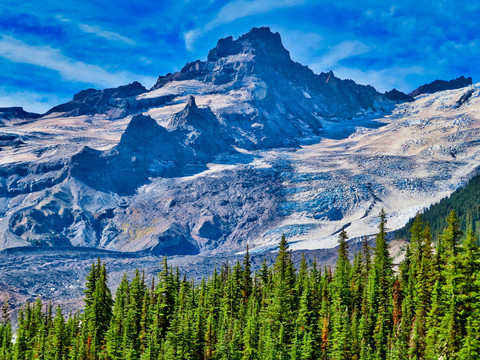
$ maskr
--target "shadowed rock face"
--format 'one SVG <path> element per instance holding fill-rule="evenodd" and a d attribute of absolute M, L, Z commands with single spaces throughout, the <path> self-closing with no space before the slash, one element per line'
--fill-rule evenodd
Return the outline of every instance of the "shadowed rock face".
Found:
<path fill-rule="evenodd" d="M 432 94 L 440 91 L 457 89 L 472 85 L 473 82 L 471 77 L 466 78 L 463 76 L 449 81 L 441 80 L 436 80 L 431 83 L 423 85 L 419 87 L 408 95 L 414 97 L 423 94 Z"/>
<path fill-rule="evenodd" d="M 102 90 L 90 89 L 83 90 L 74 96 L 72 101 L 56 106 L 48 111 L 46 115 L 54 113 L 62 113 L 68 116 L 94 115 L 97 114 L 109 114 L 115 117 L 119 117 L 124 116 L 132 112 L 136 112 L 140 106 L 135 100 L 136 96 L 147 91 L 140 83 L 135 81 L 133 83 L 115 88 L 106 89 Z"/>
<path fill-rule="evenodd" d="M 414 98 L 413 97 L 402 92 L 394 88 L 390 91 L 385 92 L 385 95 L 389 100 L 401 102 L 410 102 L 414 101 Z"/>
<path fill-rule="evenodd" d="M 119 143 L 113 149 L 101 152 L 87 147 L 72 158 L 71 167 L 71 175 L 95 189 L 103 191 L 112 191 L 122 195 L 132 195 L 138 187 L 145 184 L 153 177 L 175 177 L 193 174 L 205 169 L 207 163 L 213 161 L 218 155 L 236 152 L 230 144 L 215 116 L 210 109 L 199 109 L 195 103 L 195 99 L 191 97 L 185 108 L 180 112 L 174 115 L 169 125 L 170 131 L 159 125 L 151 116 L 137 115 L 132 118 Z"/>
<path fill-rule="evenodd" d="M 42 116 L 40 114 L 28 112 L 27 112 L 21 107 L 0 107 L 0 123 L 2 123 L 1 120 L 5 120 L 20 119 L 25 120 L 32 119 L 36 119 Z"/>
<path fill-rule="evenodd" d="M 337 78 L 332 72 L 317 74 L 292 60 L 279 35 L 266 28 L 255 29 L 237 39 L 221 39 L 205 60 L 187 64 L 180 72 L 160 77 L 153 90 L 148 91 L 139 83 L 103 90 L 87 89 L 75 95 L 72 101 L 58 106 L 36 121 L 9 121 L 0 132 L 0 249 L 34 244 L 40 246 L 80 246 L 127 252 L 150 252 L 156 254 L 188 254 L 243 250 L 246 241 L 255 246 L 267 246 L 285 233 L 293 240 L 315 240 L 336 235 L 340 225 L 353 224 L 352 232 L 373 223 L 373 213 L 414 189 L 412 199 L 424 199 L 423 189 L 450 185 L 448 171 L 466 174 L 473 159 L 460 163 L 462 149 L 453 149 L 460 136 L 458 132 L 449 137 L 443 132 L 433 139 L 443 138 L 449 147 L 435 147 L 424 131 L 411 140 L 415 126 L 435 131 L 435 125 L 421 123 L 430 116 L 436 98 L 398 104 L 411 99 L 396 91 L 381 95 L 373 88 Z M 469 94 L 459 91 L 453 100 L 443 93 L 433 121 L 448 111 L 472 112 L 479 95 L 476 90 Z M 418 166 L 427 172 L 409 182 L 423 151 L 427 160 L 435 157 L 433 166 L 429 161 Z M 425 115 L 411 122 L 408 118 L 428 108 Z M 378 122 L 372 120 L 395 108 L 392 113 Z M 458 127 L 474 126 L 466 123 L 457 124 L 459 116 L 452 113 Z M 453 151 L 457 157 L 455 165 L 449 154 Z"/>
<path fill-rule="evenodd" d="M 231 84 L 231 87 L 242 86 L 245 80 L 252 76 L 267 83 L 267 95 L 258 97 L 265 99 L 257 104 L 261 106 L 269 105 L 273 106 L 277 103 L 289 103 L 293 108 L 298 99 L 294 94 L 298 91 L 304 103 L 321 102 L 325 109 L 316 109 L 319 115 L 326 117 L 352 115 L 361 108 L 367 109 L 374 107 L 374 98 L 380 95 L 373 87 L 359 85 L 350 80 L 341 80 L 335 77 L 333 72 L 314 74 L 309 68 L 291 60 L 289 52 L 284 48 L 279 34 L 271 32 L 268 27 L 254 28 L 248 33 L 235 40 L 231 37 L 224 38 L 219 40 L 216 47 L 209 52 L 206 62 L 198 61 L 188 64 L 179 72 L 160 77 L 152 89 L 158 89 L 172 81 L 190 80 L 194 79 L 215 84 Z"/>

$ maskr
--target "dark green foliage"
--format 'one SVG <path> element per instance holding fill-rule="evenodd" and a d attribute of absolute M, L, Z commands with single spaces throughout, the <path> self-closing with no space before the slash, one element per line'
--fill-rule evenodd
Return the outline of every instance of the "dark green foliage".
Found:
<path fill-rule="evenodd" d="M 60 308 L 53 310 L 38 299 L 35 303 L 25 305 L 19 312 L 16 342 L 12 343 L 12 332 L 8 312 L 8 300 L 4 303 L 0 325 L 0 360 L 24 360 L 169 359 L 253 360 L 258 359 L 311 360 L 315 359 L 362 360 L 478 359 L 480 355 L 480 252 L 473 229 L 469 228 L 462 237 L 455 212 L 449 214 L 435 253 L 430 229 L 418 216 L 412 226 L 404 260 L 395 274 L 386 237 L 386 216 L 382 210 L 375 248 L 370 249 L 367 239 L 363 240 L 361 252 L 355 255 L 353 262 L 349 261 L 347 235 L 343 229 L 339 235 L 338 261 L 334 269 L 326 268 L 321 272 L 315 261 L 309 265 L 303 257 L 299 268 L 295 270 L 286 237 L 282 236 L 275 264 L 271 269 L 264 264 L 253 275 L 248 248 L 242 263 L 237 262 L 233 267 L 226 265 L 198 284 L 180 278 L 179 272 L 169 268 L 165 258 L 161 273 L 147 287 L 143 274 L 138 270 L 130 281 L 125 275 L 118 288 L 113 302 L 108 288 L 105 265 L 99 261 L 93 265 L 87 278 L 84 315 L 71 314 L 65 319 Z"/>
<path fill-rule="evenodd" d="M 465 232 L 470 226 L 476 234 L 480 234 L 480 175 L 476 175 L 463 187 L 458 189 L 448 197 L 433 205 L 423 211 L 422 216 L 424 222 L 429 224 L 434 239 L 437 239 L 442 233 L 445 226 L 445 220 L 449 214 L 454 209 L 459 219 L 460 230 Z M 395 236 L 397 238 L 408 239 L 409 235 L 409 231 L 415 219 L 411 219 L 404 228 L 396 231 Z"/>

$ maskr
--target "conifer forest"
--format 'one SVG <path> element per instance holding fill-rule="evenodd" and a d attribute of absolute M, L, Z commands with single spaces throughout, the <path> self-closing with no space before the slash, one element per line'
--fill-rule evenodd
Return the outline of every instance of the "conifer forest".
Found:
<path fill-rule="evenodd" d="M 16 360 L 181 359 L 336 359 L 379 359 L 480 359 L 480 249 L 473 229 L 461 232 L 457 215 L 452 211 L 447 217 L 442 235 L 432 239 L 430 228 L 417 216 L 410 229 L 409 241 L 405 247 L 405 260 L 395 265 L 389 253 L 385 213 L 381 212 L 378 233 L 372 247 L 365 238 L 361 251 L 349 261 L 348 236 L 344 230 L 339 233 L 338 259 L 335 268 L 321 268 L 314 262 L 307 264 L 304 258 L 297 270 L 294 266 L 286 237 L 281 238 L 274 267 L 265 264 L 254 273 L 247 248 L 243 261 L 216 270 L 207 278 L 195 284 L 163 261 L 163 269 L 155 279 L 145 279 L 140 270 L 130 279 L 125 276 L 114 294 L 109 290 L 106 265 L 99 260 L 93 264 L 86 280 L 84 309 L 74 314 L 65 314 L 61 308 L 42 303 L 41 299 L 23 306 L 18 315 L 17 326 L 13 330 L 7 302 L 3 306 L 0 329 L 0 360 Z"/>

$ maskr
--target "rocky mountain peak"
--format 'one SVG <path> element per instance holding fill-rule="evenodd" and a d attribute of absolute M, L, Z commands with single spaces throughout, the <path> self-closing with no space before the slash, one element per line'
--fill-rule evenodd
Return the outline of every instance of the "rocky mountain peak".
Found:
<path fill-rule="evenodd" d="M 195 97 L 190 95 L 184 109 L 174 115 L 168 124 L 166 128 L 173 129 L 178 129 L 190 127 L 201 129 L 204 131 L 211 128 L 213 126 L 219 126 L 218 121 L 215 116 L 212 112 L 210 108 L 198 108 L 196 104 Z"/>
<path fill-rule="evenodd" d="M 394 101 L 406 102 L 410 102 L 414 101 L 414 98 L 394 88 L 390 91 L 385 92 L 384 96 L 385 95 L 387 99 Z"/>
<path fill-rule="evenodd" d="M 232 55 L 243 54 L 250 54 L 259 56 L 263 59 L 267 58 L 282 58 L 285 60 L 291 60 L 289 52 L 283 46 L 279 32 L 274 33 L 267 27 L 254 28 L 247 33 L 241 36 L 235 41 L 232 36 L 218 40 L 216 47 L 209 52 L 208 57 L 208 61 L 217 61 L 218 59 Z"/>
<path fill-rule="evenodd" d="M 187 106 L 186 108 L 194 110 L 197 109 L 196 100 L 195 102 L 195 97 L 191 95 L 190 95 L 188 99 Z"/>
<path fill-rule="evenodd" d="M 66 103 L 56 106 L 49 110 L 46 114 L 57 113 L 63 113 L 68 116 L 93 115 L 103 113 L 107 113 L 114 117 L 119 117 L 127 115 L 130 109 L 128 108 L 135 108 L 134 97 L 148 91 L 139 81 L 135 81 L 129 84 L 120 86 L 116 88 L 110 88 L 99 90 L 91 88 L 83 90 L 74 95 L 73 99 Z"/>
<path fill-rule="evenodd" d="M 440 91 L 457 89 L 472 85 L 473 81 L 471 77 L 465 78 L 464 76 L 460 76 L 459 78 L 453 79 L 449 81 L 441 80 L 436 80 L 428 84 L 425 84 L 419 87 L 409 94 L 409 96 L 413 97 L 424 94 L 432 94 Z"/>
<path fill-rule="evenodd" d="M 142 84 L 137 81 L 135 81 L 129 84 L 120 86 L 116 88 L 110 88 L 102 90 L 98 90 L 91 88 L 83 90 L 78 93 L 74 95 L 73 100 L 76 101 L 90 100 L 93 98 L 125 98 L 129 97 L 136 96 L 147 91 L 147 90 Z"/>
<path fill-rule="evenodd" d="M 137 145 L 140 144 L 146 145 L 167 134 L 167 131 L 155 121 L 152 117 L 140 114 L 133 117 L 122 136 L 119 145 L 124 146 L 129 146 L 133 144 Z"/>

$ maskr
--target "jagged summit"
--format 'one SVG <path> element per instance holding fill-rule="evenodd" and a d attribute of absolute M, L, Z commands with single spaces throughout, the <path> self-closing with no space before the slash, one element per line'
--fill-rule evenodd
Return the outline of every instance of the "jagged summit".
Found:
<path fill-rule="evenodd" d="M 158 89 L 168 82 L 195 79 L 200 79 L 206 82 L 212 82 L 216 84 L 224 84 L 236 80 L 242 80 L 246 77 L 252 75 L 262 78 L 264 74 L 270 71 L 281 72 L 289 72 L 288 68 L 294 64 L 299 65 L 291 60 L 289 52 L 284 47 L 279 33 L 274 33 L 267 27 L 254 28 L 247 33 L 234 40 L 232 36 L 218 40 L 216 47 L 209 51 L 206 61 L 195 60 L 195 62 L 187 63 L 180 72 L 164 76 L 160 76 L 152 90 Z"/>
<path fill-rule="evenodd" d="M 301 138 L 317 136 L 322 132 L 324 119 L 343 120 L 374 113 L 380 113 L 391 108 L 395 102 L 376 91 L 373 87 L 360 85 L 351 80 L 343 80 L 338 78 L 331 72 L 316 74 L 306 66 L 292 60 L 289 53 L 283 46 L 280 35 L 266 28 L 255 28 L 235 40 L 231 37 L 220 39 L 215 48 L 210 51 L 206 61 L 199 60 L 186 64 L 181 71 L 160 77 L 148 96 L 152 98 L 172 93 L 178 95 L 178 101 L 184 102 L 191 95 L 195 95 L 197 103 L 209 105 L 221 123 L 226 125 L 239 147 L 251 149 L 285 146 L 297 146 Z M 178 119 L 173 119 L 168 125 L 173 127 Z M 215 101 L 208 100 L 214 93 Z"/>
<path fill-rule="evenodd" d="M 460 78 L 453 79 L 449 81 L 441 80 L 436 80 L 428 84 L 424 84 L 413 91 L 408 95 L 412 97 L 418 96 L 424 94 L 432 94 L 440 91 L 457 89 L 465 87 L 473 84 L 473 81 L 471 77 L 466 78 L 463 76 L 458 77 Z"/>
<path fill-rule="evenodd" d="M 166 127 L 171 130 L 184 129 L 194 130 L 208 134 L 212 134 L 219 131 L 220 125 L 214 113 L 213 113 L 209 107 L 200 108 L 196 106 L 195 96 L 189 96 L 188 101 L 183 110 L 173 115 Z"/>
<path fill-rule="evenodd" d="M 166 129 L 159 125 L 157 123 L 154 119 L 148 116 L 140 114 L 133 117 L 122 136 L 119 145 L 124 147 L 128 147 L 133 145 L 141 150 L 155 145 L 155 143 L 168 136 Z"/>
<path fill-rule="evenodd" d="M 179 112 L 172 117 L 167 126 L 167 128 L 172 129 L 176 129 L 190 125 L 195 125 L 198 121 L 198 120 L 202 121 L 205 117 L 210 117 L 217 123 L 215 116 L 210 109 L 199 109 L 196 104 L 195 97 L 190 95 L 184 109 Z"/>
<path fill-rule="evenodd" d="M 393 101 L 407 102 L 411 102 L 415 100 L 414 99 L 413 97 L 402 92 L 395 88 L 390 91 L 385 92 L 385 94 L 384 95 L 389 99 Z"/>
<path fill-rule="evenodd" d="M 245 55 L 247 54 L 261 56 L 262 59 L 281 59 L 285 61 L 291 60 L 289 52 L 284 47 L 282 43 L 280 34 L 271 32 L 269 27 L 254 28 L 247 33 L 241 36 L 236 40 L 231 36 L 219 40 L 216 47 L 210 51 L 207 57 L 208 61 L 215 61 L 228 56 L 241 54 Z"/>
<path fill-rule="evenodd" d="M 196 109 L 197 107 L 196 103 L 195 98 L 194 96 L 190 95 L 188 99 L 187 106 L 192 109 Z"/>

